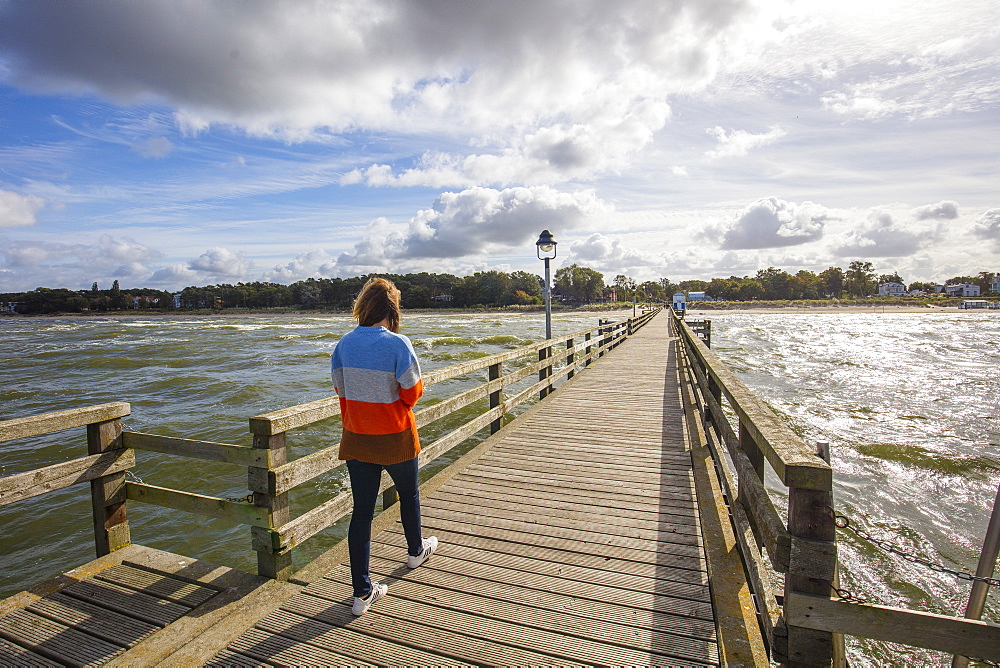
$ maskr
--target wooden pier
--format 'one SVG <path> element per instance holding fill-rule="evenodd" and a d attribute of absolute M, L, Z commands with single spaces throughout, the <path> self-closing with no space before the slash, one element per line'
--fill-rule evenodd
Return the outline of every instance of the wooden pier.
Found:
<path fill-rule="evenodd" d="M 479 415 L 424 447 L 422 465 L 485 428 L 492 434 L 421 485 L 424 533 L 440 538 L 439 550 L 420 569 L 409 570 L 391 482 L 383 479 L 385 509 L 373 524 L 372 579 L 389 584 L 388 595 L 361 617 L 352 616 L 346 540 L 297 572 L 292 572 L 290 550 L 351 510 L 347 493 L 293 519 L 288 512 L 289 491 L 338 465 L 337 446 L 288 462 L 285 438 L 293 429 L 337 415 L 335 398 L 251 418 L 254 448 L 122 432 L 127 404 L 115 404 L 0 423 L 0 442 L 88 424 L 89 457 L 0 479 L 0 503 L 8 503 L 80 482 L 91 482 L 99 559 L 0 602 L 0 665 L 515 665 L 806 665 L 840 662 L 838 630 L 853 623 L 852 632 L 873 637 L 830 593 L 837 558 L 830 509 L 832 470 L 718 362 L 693 330 L 669 312 L 652 313 L 425 374 L 428 385 L 486 370 L 485 383 L 418 411 L 418 425 L 423 426 L 478 401 L 484 407 Z M 129 501 L 151 503 L 250 525 L 259 559 L 256 575 L 132 544 L 125 511 Z M 133 447 L 247 466 L 252 505 L 125 481 L 124 471 L 135 466 Z M 761 481 L 767 464 L 789 488 L 788 520 L 780 519 Z M 982 632 L 983 622 L 961 622 L 962 643 L 973 642 L 979 656 L 991 656 L 998 634 Z M 501 418 L 537 396 L 539 400 L 502 428 Z M 772 591 L 775 572 L 786 581 L 783 593 Z M 733 423 L 721 411 L 728 402 Z"/>
<path fill-rule="evenodd" d="M 663 320 L 641 332 L 607 359 L 568 383 L 520 419 L 516 429 L 503 430 L 422 494 L 424 532 L 439 537 L 440 549 L 425 565 L 411 572 L 405 566 L 405 542 L 398 522 L 387 527 L 373 539 L 372 577 L 389 585 L 389 596 L 360 618 L 352 618 L 348 566 L 340 565 L 262 620 L 219 655 L 220 662 L 330 663 L 520 665 L 579 663 L 606 665 L 718 665 L 719 651 L 680 395 Z"/>

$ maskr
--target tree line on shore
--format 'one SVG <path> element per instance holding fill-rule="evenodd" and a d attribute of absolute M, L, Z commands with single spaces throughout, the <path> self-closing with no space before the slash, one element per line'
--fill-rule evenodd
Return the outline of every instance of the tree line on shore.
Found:
<path fill-rule="evenodd" d="M 369 275 L 345 278 L 310 278 L 289 284 L 258 282 L 187 287 L 177 293 L 149 288 L 121 289 L 117 280 L 110 289 L 101 289 L 95 282 L 89 291 L 39 287 L 29 292 L 0 293 L 0 307 L 19 313 L 76 313 L 88 311 L 203 309 L 262 309 L 347 310 Z M 834 266 L 817 273 L 805 270 L 792 274 L 770 266 L 751 276 L 673 282 L 666 278 L 642 283 L 620 273 L 608 284 L 600 271 L 575 264 L 557 269 L 553 283 L 553 299 L 573 305 L 602 302 L 667 301 L 677 292 L 704 292 L 713 299 L 727 301 L 802 300 L 860 298 L 874 294 L 880 284 L 894 282 L 907 285 L 897 273 L 878 275 L 871 262 L 853 261 L 846 271 Z M 379 274 L 395 282 L 401 291 L 404 309 L 530 306 L 543 304 L 542 277 L 525 271 L 505 272 L 493 270 L 462 277 L 437 273 Z M 941 284 L 976 283 L 986 295 L 997 274 L 981 271 L 975 276 L 956 276 Z M 934 292 L 934 283 L 912 282 L 907 290 Z"/>

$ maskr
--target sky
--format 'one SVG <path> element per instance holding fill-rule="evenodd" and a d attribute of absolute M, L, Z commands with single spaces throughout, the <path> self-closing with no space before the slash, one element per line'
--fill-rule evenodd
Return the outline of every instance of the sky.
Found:
<path fill-rule="evenodd" d="M 642 280 L 746 276 L 770 265 L 793 273 L 870 260 L 879 274 L 897 272 L 908 283 L 1000 270 L 1000 0 L 602 0 L 209 2 L 205 0 L 74 2 L 0 0 L 0 292 L 50 287 L 151 287 L 174 290 L 193 285 L 415 272 L 542 271 L 533 243 L 548 228 L 558 243 L 553 269 L 573 263 Z"/>

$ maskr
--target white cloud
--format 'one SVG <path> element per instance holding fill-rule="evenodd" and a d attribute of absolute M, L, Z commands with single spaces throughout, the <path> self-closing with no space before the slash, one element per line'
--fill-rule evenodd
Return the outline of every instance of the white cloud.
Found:
<path fill-rule="evenodd" d="M 298 254 L 290 261 L 283 265 L 278 265 L 263 275 L 263 280 L 287 284 L 312 277 L 328 277 L 336 274 L 335 258 L 322 249 L 312 249 Z"/>
<path fill-rule="evenodd" d="M 596 232 L 585 239 L 573 242 L 569 249 L 569 257 L 565 263 L 576 263 L 610 273 L 634 272 L 640 268 L 656 269 L 664 264 L 662 255 L 627 247 L 620 238 L 615 238 Z"/>
<path fill-rule="evenodd" d="M 144 157 L 153 158 L 163 158 L 170 154 L 174 148 L 173 144 L 165 137 L 160 137 L 150 138 L 140 142 L 132 146 L 132 150 Z"/>
<path fill-rule="evenodd" d="M 880 119 L 895 114 L 901 110 L 902 106 L 894 100 L 880 98 L 878 95 L 862 92 L 853 87 L 850 92 L 834 92 L 821 98 L 824 108 L 840 115 L 851 116 L 868 120 Z"/>
<path fill-rule="evenodd" d="M 30 226 L 36 224 L 36 214 L 45 206 L 45 199 L 32 195 L 23 195 L 10 191 L 0 190 L 0 228 L 4 228 L 20 226 Z"/>
<path fill-rule="evenodd" d="M 729 218 L 706 224 L 701 237 L 710 240 L 717 240 L 720 248 L 729 250 L 774 248 L 797 245 L 817 240 L 822 237 L 825 223 L 831 218 L 830 209 L 807 201 L 800 204 L 785 201 L 775 197 L 758 199 Z"/>
<path fill-rule="evenodd" d="M 108 234 L 102 234 L 99 239 L 97 246 L 103 260 L 112 260 L 129 264 L 137 262 L 148 262 L 162 257 L 162 253 L 141 244 L 130 238 L 125 237 L 120 240 L 114 238 Z"/>
<path fill-rule="evenodd" d="M 473 185 L 550 184 L 575 179 L 586 179 L 602 173 L 624 167 L 634 155 L 651 142 L 655 132 L 663 127 L 669 115 L 669 107 L 664 103 L 647 102 L 638 105 L 620 118 L 598 119 L 590 124 L 558 125 L 545 126 L 523 136 L 501 140 L 494 153 L 474 153 L 466 156 L 437 152 L 425 152 L 414 166 L 395 173 L 391 165 L 377 164 L 353 170 L 341 178 L 341 185 L 364 183 L 371 186 L 467 187 Z"/>
<path fill-rule="evenodd" d="M 941 228 L 922 226 L 911 223 L 905 226 L 894 218 L 891 212 L 883 209 L 875 209 L 870 212 L 865 220 L 843 236 L 834 251 L 836 255 L 842 258 L 894 258 L 912 255 L 925 246 L 926 243 L 938 237 Z"/>
<path fill-rule="evenodd" d="M 993 242 L 994 249 L 1000 252 L 1000 208 L 993 208 L 983 213 L 977 220 L 973 228 L 973 232 L 979 237 Z"/>
<path fill-rule="evenodd" d="M 130 279 L 138 283 L 149 277 L 152 263 L 162 257 L 162 253 L 126 237 L 119 239 L 103 233 L 94 244 L 50 242 L 7 241 L 0 248 L 0 266 L 7 289 L 15 290 L 30 289 L 24 286 L 66 287 L 81 286 L 89 287 L 92 281 L 109 284 L 114 280 Z"/>
<path fill-rule="evenodd" d="M 726 157 L 739 157 L 747 155 L 751 150 L 774 142 L 787 134 L 785 130 L 778 126 L 772 126 L 766 133 L 754 134 L 744 130 L 732 130 L 728 132 L 722 127 L 717 126 L 706 130 L 708 134 L 716 138 L 718 146 L 704 155 L 711 159 Z"/>
<path fill-rule="evenodd" d="M 216 247 L 208 250 L 200 256 L 189 263 L 188 268 L 203 275 L 220 279 L 236 279 L 245 277 L 252 267 L 252 263 L 243 255 L 221 247 Z"/>
<path fill-rule="evenodd" d="M 934 204 L 918 207 L 913 210 L 913 215 L 918 220 L 933 219 L 956 219 L 959 215 L 959 203 L 953 200 L 946 200 Z"/>
<path fill-rule="evenodd" d="M 391 2 L 208 3 L 178 0 L 174 3 L 89 4 L 58 6 L 30 3 L 5 7 L 6 49 L 20 66 L 11 73 L 17 84 L 37 90 L 75 92 L 94 91 L 123 103 L 164 99 L 177 108 L 179 122 L 194 133 L 216 124 L 234 124 L 254 134 L 303 138 L 316 129 L 383 128 L 404 124 L 416 129 L 448 119 L 470 128 L 520 127 L 543 118 L 627 118 L 631 109 L 712 77 L 717 43 L 748 6 L 743 0 L 698 0 L 675 5 L 622 0 L 611 13 L 597 0 L 568 3 L 467 3 L 444 10 L 434 4 Z"/>
<path fill-rule="evenodd" d="M 437 258 L 461 258 L 518 246 L 529 247 L 542 228 L 550 229 L 558 239 L 559 235 L 584 225 L 587 220 L 609 211 L 608 205 L 600 201 L 592 191 L 564 193 L 545 186 L 511 188 L 500 190 L 478 187 L 458 192 L 446 192 L 439 196 L 430 208 L 419 211 L 404 229 L 395 228 L 382 218 L 374 220 L 366 231 L 364 240 L 357 244 L 353 252 L 340 254 L 335 262 L 339 270 L 367 271 L 374 267 L 394 266 L 397 261 L 414 262 Z"/>

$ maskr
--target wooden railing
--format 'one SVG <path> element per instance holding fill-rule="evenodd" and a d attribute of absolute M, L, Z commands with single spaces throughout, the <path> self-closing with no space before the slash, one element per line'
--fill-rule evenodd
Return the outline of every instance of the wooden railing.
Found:
<path fill-rule="evenodd" d="M 682 365 L 695 386 L 704 432 L 730 506 L 738 545 L 758 607 L 758 615 L 773 660 L 788 665 L 844 665 L 842 634 L 862 637 L 994 660 L 1000 658 L 1000 627 L 984 622 L 885 606 L 849 602 L 838 597 L 833 586 L 837 576 L 836 525 L 828 450 L 808 446 L 761 400 L 730 372 L 683 319 L 671 314 L 672 325 L 681 342 Z M 766 464 L 787 488 L 787 520 L 781 518 L 763 482 Z M 783 593 L 777 594 L 773 589 L 774 571 L 784 576 Z M 761 547 L 769 559 L 765 562 L 761 556 Z"/>
<path fill-rule="evenodd" d="M 110 403 L 84 408 L 57 412 L 0 422 L 0 443 L 86 426 L 88 456 L 21 473 L 0 477 L 0 505 L 5 505 L 81 483 L 90 482 L 96 547 L 99 557 L 130 544 L 130 533 L 125 511 L 125 471 L 135 466 L 134 451 L 123 446 L 121 437 L 122 429 L 121 418 L 130 414 L 130 405 L 126 403 Z"/>
<path fill-rule="evenodd" d="M 334 396 L 250 418 L 253 447 L 178 438 L 123 430 L 121 418 L 130 414 L 129 403 L 115 403 L 0 422 L 0 442 L 87 425 L 89 457 L 0 478 L 0 506 L 82 482 L 91 481 L 98 557 L 131 543 L 126 513 L 126 501 L 140 501 L 251 527 L 251 543 L 258 556 L 258 574 L 286 580 L 292 571 L 291 550 L 351 512 L 351 494 L 346 491 L 292 519 L 288 495 L 294 488 L 340 466 L 339 444 L 288 461 L 287 432 L 339 415 L 339 400 Z M 422 467 L 488 426 L 493 434 L 501 428 L 502 418 L 519 405 L 552 392 L 559 381 L 571 378 L 633 334 L 657 314 L 655 310 L 636 318 L 600 324 L 593 328 L 424 373 L 425 387 L 485 370 L 486 382 L 415 412 L 418 429 L 483 399 L 488 399 L 486 409 L 424 447 L 418 459 Z M 124 480 L 126 470 L 135 467 L 135 449 L 247 467 L 251 503 Z M 388 475 L 382 475 L 383 506 L 393 503 L 396 496 Z M 503 390 L 537 373 L 538 381 L 508 397 Z M 517 361 L 520 365 L 504 373 L 504 365 Z"/>

